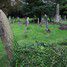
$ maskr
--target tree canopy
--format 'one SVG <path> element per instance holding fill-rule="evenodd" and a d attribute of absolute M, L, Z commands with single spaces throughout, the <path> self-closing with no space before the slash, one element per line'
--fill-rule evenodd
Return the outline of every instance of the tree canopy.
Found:
<path fill-rule="evenodd" d="M 50 16 L 52 15 L 53 17 L 54 13 L 55 8 L 54 10 L 55 6 L 55 5 L 50 3 L 50 2 L 45 3 L 44 4 L 42 0 L 25 0 L 26 3 L 28 3 L 24 5 L 23 9 L 25 14 L 34 15 L 38 16 L 39 15 L 44 15 L 45 13 Z"/>
<path fill-rule="evenodd" d="M 12 0 L 0 0 L 0 9 L 2 9 L 5 13 L 10 15 L 11 14 L 15 15 L 14 14 L 16 15 L 17 14 L 24 15 L 34 16 L 35 14 L 37 16 L 46 14 L 50 17 L 53 17 L 55 15 L 56 9 L 56 4 L 59 3 L 60 5 L 60 14 L 61 14 L 65 15 L 63 14 L 67 15 L 67 3 L 66 5 L 67 1 L 67 0 L 15 0 L 15 4 L 12 6 L 11 7 L 11 2 L 14 0 L 10 1 Z M 16 14 L 15 14 L 15 13 L 16 13 Z"/>

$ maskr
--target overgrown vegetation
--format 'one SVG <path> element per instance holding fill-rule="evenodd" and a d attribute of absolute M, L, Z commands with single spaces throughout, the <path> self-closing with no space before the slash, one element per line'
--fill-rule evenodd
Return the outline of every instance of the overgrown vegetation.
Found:
<path fill-rule="evenodd" d="M 15 45 L 14 50 L 14 56 L 12 62 L 13 60 L 12 64 L 16 66 L 13 67 L 20 65 L 18 66 L 25 67 L 66 67 L 67 65 L 67 47 L 58 45 L 59 44 L 47 45 L 43 43 L 35 43 L 37 44 L 27 45 L 22 46 L 24 47 L 17 45 Z"/>
<path fill-rule="evenodd" d="M 49 33 L 48 34 L 45 30 L 45 24 L 42 25 L 42 27 L 37 25 L 38 24 L 31 24 L 29 25 L 27 31 L 25 25 L 25 24 L 22 24 L 22 26 L 19 26 L 18 23 L 14 23 L 13 25 L 12 23 L 12 28 L 15 38 L 21 46 L 22 42 L 24 44 L 30 44 L 38 42 L 43 42 L 49 44 L 61 42 L 63 42 L 63 39 L 64 41 L 67 37 L 66 38 L 67 34 L 67 31 L 65 30 L 61 30 L 59 29 L 60 25 L 54 24 L 49 24 L 49 29 L 52 31 Z M 24 23 L 24 20 L 23 22 Z M 66 22 L 65 21 L 65 23 L 66 23 Z"/>
<path fill-rule="evenodd" d="M 67 64 L 67 36 L 66 38 L 67 34 L 67 31 L 65 30 L 61 30 L 59 29 L 60 25 L 54 24 L 49 24 L 49 27 L 51 31 L 52 32 L 48 33 L 45 31 L 45 24 L 41 25 L 43 26 L 36 25 L 38 24 L 30 23 L 30 24 L 27 28 L 25 25 L 25 21 L 24 20 L 24 19 L 20 21 L 22 21 L 22 25 L 20 27 L 17 22 L 19 21 L 15 20 L 15 21 L 16 22 L 11 24 L 11 28 L 13 32 L 15 40 L 14 45 L 13 54 L 13 58 L 11 62 L 11 65 L 14 67 L 18 67 L 19 64 L 21 67 L 29 67 L 27 66 L 32 67 L 65 67 L 67 66 L 66 62 Z M 0 42 L 0 52 L 1 50 L 0 55 L 0 62 L 1 60 L 0 65 L 2 67 L 6 66 L 4 67 L 6 67 L 9 65 L 7 64 L 8 62 L 7 56 L 4 50 L 4 48 L 2 44 L 2 42 Z M 65 23 L 66 25 L 66 22 Z"/>

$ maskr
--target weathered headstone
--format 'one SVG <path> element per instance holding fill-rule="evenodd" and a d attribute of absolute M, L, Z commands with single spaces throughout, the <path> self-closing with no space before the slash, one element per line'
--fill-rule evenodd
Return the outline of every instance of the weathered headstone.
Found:
<path fill-rule="evenodd" d="M 41 21 L 43 24 L 45 21 L 45 19 L 43 17 Z"/>
<path fill-rule="evenodd" d="M 38 25 L 39 23 L 39 17 L 38 19 Z"/>
<path fill-rule="evenodd" d="M 45 13 L 44 19 L 45 19 L 46 31 L 49 32 L 50 32 L 49 28 L 48 27 L 48 18 L 46 14 Z"/>
<path fill-rule="evenodd" d="M 13 37 L 9 23 L 9 21 L 6 16 L 2 10 L 0 10 L 0 30 L 1 36 L 0 36 L 2 41 L 5 48 L 5 50 L 8 56 L 9 60 L 13 59 L 12 58 L 12 46 L 13 42 L 11 41 L 13 41 Z"/>
<path fill-rule="evenodd" d="M 59 9 L 59 4 L 57 4 L 56 11 L 56 22 L 59 22 L 60 21 L 60 17 L 59 12 L 60 14 Z"/>
<path fill-rule="evenodd" d="M 13 24 L 15 22 L 15 18 L 13 16 L 11 20 L 12 22 Z"/>
<path fill-rule="evenodd" d="M 12 22 L 11 16 L 8 17 L 10 18 L 8 18 L 10 23 Z"/>
<path fill-rule="evenodd" d="M 29 17 L 27 17 L 26 20 L 26 26 L 30 25 L 29 24 Z"/>
<path fill-rule="evenodd" d="M 64 19 L 66 22 L 66 16 L 65 14 Z"/>

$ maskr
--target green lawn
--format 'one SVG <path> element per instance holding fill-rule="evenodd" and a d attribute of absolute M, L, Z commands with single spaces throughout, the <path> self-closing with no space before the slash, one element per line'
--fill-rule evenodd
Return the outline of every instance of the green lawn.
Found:
<path fill-rule="evenodd" d="M 11 28 L 14 35 L 15 40 L 21 45 L 28 44 L 32 44 L 38 42 L 43 42 L 48 44 L 57 43 L 63 42 L 65 40 L 66 42 L 67 38 L 67 30 L 61 30 L 59 29 L 59 25 L 53 24 L 55 25 L 49 24 L 49 29 L 52 31 L 49 33 L 48 34 L 45 30 L 45 23 L 44 26 L 43 24 L 41 28 L 39 25 L 35 24 L 31 24 L 29 25 L 27 31 L 26 28 L 25 24 L 21 24 L 23 25 L 21 26 L 19 26 L 17 22 L 17 20 L 15 23 L 11 24 Z M 0 54 L 3 53 L 3 45 L 0 45 Z M 65 24 L 67 24 L 67 21 L 64 21 L 66 22 L 62 22 Z M 21 20 L 23 23 L 24 23 L 24 20 L 25 19 Z M 0 39 L 0 44 L 2 44 L 1 40 Z"/>
<path fill-rule="evenodd" d="M 31 24 L 29 25 L 27 30 L 25 30 L 26 28 L 24 24 L 20 27 L 17 23 L 15 23 L 11 25 L 13 33 L 15 38 L 18 42 L 20 45 L 26 44 L 30 44 L 38 42 L 43 42 L 48 44 L 57 43 L 63 42 L 63 41 L 67 39 L 67 30 L 61 30 L 59 29 L 59 25 L 55 25 L 57 24 L 53 25 L 49 24 L 49 29 L 52 31 L 49 33 L 48 34 L 45 30 L 45 25 L 41 25 L 43 26 L 41 27 L 36 24 Z"/>

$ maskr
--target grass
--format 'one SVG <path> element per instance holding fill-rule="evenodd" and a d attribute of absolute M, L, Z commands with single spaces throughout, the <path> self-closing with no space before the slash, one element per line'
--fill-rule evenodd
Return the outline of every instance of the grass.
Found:
<path fill-rule="evenodd" d="M 59 29 L 59 25 L 54 24 L 53 26 L 53 24 L 49 24 L 49 28 L 51 31 L 52 32 L 48 33 L 45 31 L 45 25 L 46 24 L 42 25 L 42 27 L 36 24 L 32 24 L 32 23 L 27 27 L 26 28 L 25 24 L 22 24 L 20 27 L 17 22 L 17 20 L 15 23 L 11 24 L 11 28 L 14 35 L 15 40 L 19 43 L 19 45 L 23 46 L 25 43 L 25 45 L 37 43 L 35 42 L 43 42 L 47 44 L 53 44 L 54 43 L 55 44 L 60 43 L 64 41 L 67 41 L 67 30 L 61 30 Z M 0 39 L 0 57 L 1 59 L 0 60 L 2 60 L 3 57 L 4 59 L 5 60 L 1 61 L 0 62 L 0 66 L 3 67 L 4 67 L 4 64 L 3 63 L 7 61 L 3 61 L 6 60 L 5 58 L 6 54 L 5 55 L 4 45 L 3 47 L 2 43 Z M 21 21 L 24 23 L 24 20 Z M 64 22 L 66 25 L 67 20 L 66 22 Z M 6 65 L 5 67 L 7 67 Z M 3 64 L 3 65 L 2 66 L 2 64 Z"/>
<path fill-rule="evenodd" d="M 4 45 L 3 47 L 2 42 L 0 38 L 0 58 L 2 57 L 1 54 L 2 56 L 5 52 L 4 49 Z"/>
<path fill-rule="evenodd" d="M 65 21 L 62 20 L 61 23 L 63 24 L 67 24 L 67 20 Z"/>
<path fill-rule="evenodd" d="M 6 63 L 9 62 L 7 60 L 7 56 L 5 51 L 4 48 L 4 47 L 0 38 L 0 66 L 3 67 L 8 67 Z"/>
<path fill-rule="evenodd" d="M 51 31 L 52 32 L 48 33 L 45 31 L 45 25 L 41 25 L 43 26 L 41 27 L 36 24 L 31 24 L 29 25 L 27 31 L 25 25 L 24 24 L 21 26 L 20 26 L 16 23 L 15 23 L 10 26 L 12 26 L 12 30 L 16 40 L 17 40 L 20 45 L 23 44 L 30 44 L 38 42 L 43 42 L 49 44 L 62 42 L 63 40 L 67 39 L 66 35 L 67 37 L 67 31 L 65 30 L 61 30 L 59 29 L 59 25 L 58 25 L 54 24 L 56 25 L 51 25 L 50 23 L 49 28 Z"/>

